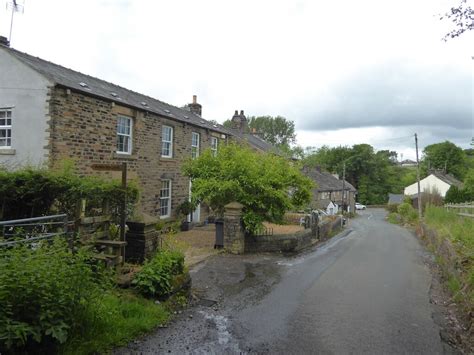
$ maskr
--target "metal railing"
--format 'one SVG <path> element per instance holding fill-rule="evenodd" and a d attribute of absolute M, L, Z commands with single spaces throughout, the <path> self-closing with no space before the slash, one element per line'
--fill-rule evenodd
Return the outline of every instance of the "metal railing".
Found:
<path fill-rule="evenodd" d="M 69 238 L 69 242 L 72 249 L 72 235 L 70 226 L 72 222 L 69 222 L 66 214 L 60 214 L 58 215 L 45 216 L 39 217 L 4 221 L 0 221 L 0 247 L 12 246 L 21 243 L 32 243 L 47 239 L 53 238 L 57 236 L 63 236 Z"/>

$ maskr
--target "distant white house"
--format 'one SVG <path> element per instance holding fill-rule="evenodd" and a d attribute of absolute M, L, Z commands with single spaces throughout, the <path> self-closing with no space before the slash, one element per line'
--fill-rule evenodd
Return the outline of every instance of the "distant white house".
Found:
<path fill-rule="evenodd" d="M 451 175 L 438 171 L 433 171 L 425 178 L 420 181 L 420 191 L 423 192 L 428 193 L 436 191 L 444 198 L 446 194 L 450 187 L 454 185 L 458 187 L 462 187 L 462 182 L 461 182 Z M 404 190 L 404 195 L 408 196 L 412 196 L 418 194 L 417 183 L 407 186 Z"/>

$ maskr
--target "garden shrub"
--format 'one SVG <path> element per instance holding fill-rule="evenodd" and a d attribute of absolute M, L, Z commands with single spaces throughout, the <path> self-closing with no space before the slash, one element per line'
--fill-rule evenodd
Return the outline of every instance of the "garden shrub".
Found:
<path fill-rule="evenodd" d="M 398 212 L 398 208 L 399 204 L 398 204 L 391 203 L 386 206 L 387 211 L 391 213 L 395 213 Z"/>
<path fill-rule="evenodd" d="M 14 352 L 19 349 L 30 349 L 47 348 L 50 352 L 59 344 L 65 343 L 69 336 L 83 326 L 90 315 L 90 310 L 101 298 L 102 290 L 110 284 L 90 261 L 90 253 L 83 248 L 72 254 L 67 248 L 67 244 L 64 239 L 58 238 L 53 241 L 43 241 L 34 245 L 19 244 L 15 247 L 0 247 L 0 352 Z"/>
<path fill-rule="evenodd" d="M 408 223 L 414 223 L 418 218 L 418 214 L 416 210 L 408 203 L 401 203 L 397 208 L 398 213 L 400 216 L 403 222 Z"/>
<path fill-rule="evenodd" d="M 76 175 L 71 170 L 55 171 L 40 169 L 26 168 L 20 170 L 12 171 L 0 170 L 0 218 L 4 220 L 26 218 L 56 213 L 67 213 L 70 217 L 74 215 L 77 202 L 81 199 L 86 199 L 88 211 L 102 207 L 103 200 L 108 200 L 110 211 L 118 222 L 120 207 L 123 200 L 123 191 L 120 181 L 112 180 L 112 181 L 93 176 L 83 177 Z M 127 187 L 127 213 L 132 214 L 133 206 L 138 199 L 138 188 L 132 184 Z"/>
<path fill-rule="evenodd" d="M 177 251 L 166 251 L 164 250 L 159 252 L 150 260 L 146 261 L 141 270 L 136 275 L 131 284 L 143 295 L 154 297 L 161 297 L 169 294 L 172 288 L 172 280 L 175 275 L 183 274 L 184 268 L 184 258 L 183 254 Z"/>

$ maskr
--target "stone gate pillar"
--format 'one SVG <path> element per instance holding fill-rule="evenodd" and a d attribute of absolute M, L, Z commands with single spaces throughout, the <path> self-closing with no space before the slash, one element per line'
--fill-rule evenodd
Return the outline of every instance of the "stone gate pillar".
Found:
<path fill-rule="evenodd" d="M 236 254 L 243 254 L 245 246 L 245 235 L 241 220 L 242 218 L 242 213 L 243 205 L 237 202 L 233 202 L 224 206 L 225 211 L 224 214 L 224 248 L 231 253 Z"/>

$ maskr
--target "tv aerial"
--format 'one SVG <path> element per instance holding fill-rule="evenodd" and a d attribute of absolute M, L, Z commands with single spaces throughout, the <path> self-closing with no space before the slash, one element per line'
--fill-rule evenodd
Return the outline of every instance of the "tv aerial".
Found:
<path fill-rule="evenodd" d="M 11 43 L 13 24 L 14 16 L 15 12 L 24 13 L 24 0 L 21 4 L 19 0 L 10 0 L 12 1 L 7 1 L 7 2 L 6 6 L 7 10 L 11 10 L 11 20 L 10 24 L 9 41 Z"/>

